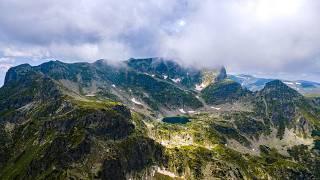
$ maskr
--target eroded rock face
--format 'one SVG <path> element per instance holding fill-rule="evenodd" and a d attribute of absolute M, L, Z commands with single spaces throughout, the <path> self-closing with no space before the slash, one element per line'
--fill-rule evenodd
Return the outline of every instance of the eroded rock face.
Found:
<path fill-rule="evenodd" d="M 138 137 L 136 138 L 128 139 L 121 143 L 116 150 L 117 151 L 115 155 L 111 157 L 107 157 L 103 164 L 101 176 L 101 179 L 126 179 L 127 175 L 133 172 L 139 172 L 149 167 L 150 167 L 156 163 L 162 165 L 165 161 L 164 153 L 163 151 L 163 147 L 159 144 L 150 139 L 142 137 Z"/>
<path fill-rule="evenodd" d="M 204 170 L 204 179 L 209 178 L 215 178 L 220 179 L 218 178 L 235 179 L 242 179 L 244 178 L 242 172 L 238 169 L 240 168 L 230 166 L 223 162 L 222 162 L 216 161 L 218 162 L 208 163 L 206 166 Z"/>
<path fill-rule="evenodd" d="M 49 131 L 54 130 L 57 132 L 65 134 L 70 132 L 75 128 L 85 128 L 88 132 L 93 134 L 97 136 L 114 139 L 119 139 L 124 138 L 131 134 L 134 130 L 134 126 L 132 122 L 131 117 L 130 111 L 129 111 L 124 107 L 118 106 L 114 108 L 118 111 L 95 110 L 92 112 L 83 112 L 79 111 L 73 112 L 74 116 L 71 114 L 64 119 L 48 121 L 45 121 L 43 125 L 41 130 L 41 134 L 45 134 Z M 118 113 L 120 107 L 122 112 L 127 112 L 122 114 Z M 82 116 L 78 114 L 84 113 L 85 114 Z"/>
<path fill-rule="evenodd" d="M 108 137 L 110 138 L 117 139 L 126 137 L 133 132 L 134 128 L 134 126 L 131 121 L 131 116 L 126 116 L 125 114 L 121 114 L 117 113 L 114 116 L 112 111 L 109 115 L 109 113 L 101 112 L 102 111 L 97 111 L 96 113 L 90 114 L 84 118 L 83 122 L 84 123 L 79 126 L 87 127 L 89 131 L 98 136 Z"/>
<path fill-rule="evenodd" d="M 57 172 L 62 172 L 66 169 L 70 167 L 74 163 L 83 161 L 86 155 L 90 153 L 91 145 L 90 141 L 87 136 L 78 144 L 72 144 L 69 139 L 63 137 L 60 138 L 56 138 L 50 145 L 43 153 L 42 157 L 39 159 L 32 160 L 27 169 L 26 173 L 26 177 L 36 177 L 53 168 Z"/>
<path fill-rule="evenodd" d="M 5 79 L 4 84 L 10 83 L 16 81 L 14 82 L 19 82 L 20 80 L 24 80 L 25 83 L 26 77 L 27 75 L 28 77 L 31 70 L 32 72 L 32 66 L 31 66 L 28 64 L 23 64 L 14 68 L 10 68 L 6 74 L 6 75 Z"/>

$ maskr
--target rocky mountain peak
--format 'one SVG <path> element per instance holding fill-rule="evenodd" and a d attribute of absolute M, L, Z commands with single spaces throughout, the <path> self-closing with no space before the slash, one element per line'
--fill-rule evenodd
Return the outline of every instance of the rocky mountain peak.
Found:
<path fill-rule="evenodd" d="M 274 81 L 267 82 L 265 87 L 268 88 L 281 88 L 279 87 L 284 88 L 290 88 L 280 80 L 272 80 Z"/>
<path fill-rule="evenodd" d="M 274 80 L 269 82 L 265 84 L 265 86 L 261 91 L 261 92 L 263 95 L 274 99 L 278 99 L 289 100 L 293 98 L 298 98 L 303 96 L 300 94 L 295 90 L 291 88 L 281 81 L 279 80 Z"/>
<path fill-rule="evenodd" d="M 22 80 L 20 79 L 24 78 L 31 70 L 32 72 L 32 66 L 28 64 L 21 64 L 21 65 L 14 67 L 10 68 L 7 72 L 5 78 L 4 84 L 6 84 L 10 82 Z"/>

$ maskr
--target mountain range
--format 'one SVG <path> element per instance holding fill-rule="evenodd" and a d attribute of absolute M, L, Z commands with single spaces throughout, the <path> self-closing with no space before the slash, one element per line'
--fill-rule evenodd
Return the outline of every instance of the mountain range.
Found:
<path fill-rule="evenodd" d="M 300 93 L 306 96 L 320 96 L 320 83 L 316 82 L 309 81 L 303 80 L 282 80 L 285 84 L 292 88 L 296 90 Z M 250 75 L 241 74 L 239 75 L 229 75 L 229 78 L 239 83 L 244 87 L 252 91 L 262 90 L 266 83 L 276 79 L 261 78 Z"/>
<path fill-rule="evenodd" d="M 99 60 L 93 63 L 65 63 L 58 61 L 50 61 L 37 66 L 25 64 L 10 68 L 6 75 L 4 85 L 0 89 L 0 179 L 320 179 L 320 97 L 306 96 L 307 89 L 320 87 L 318 83 L 261 79 L 246 75 L 228 75 L 224 67 L 213 69 L 200 69 L 182 66 L 173 61 L 160 58 L 147 58 L 145 59 L 130 59 L 124 62 L 114 63 L 104 60 Z"/>

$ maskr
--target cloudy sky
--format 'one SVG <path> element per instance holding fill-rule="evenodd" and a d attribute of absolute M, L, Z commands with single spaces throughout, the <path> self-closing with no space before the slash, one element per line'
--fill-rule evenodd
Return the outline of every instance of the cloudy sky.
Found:
<path fill-rule="evenodd" d="M 125 60 L 131 57 L 151 57 L 160 56 L 174 59 L 183 64 L 202 67 L 225 65 L 229 72 L 255 74 L 261 76 L 269 76 L 320 81 L 320 0 L 314 0 L 155 0 L 22 0 L 0 0 L 0 84 L 2 84 L 5 72 L 10 67 L 18 64 L 25 63 L 36 65 L 51 59 L 56 59 L 68 62 L 87 61 L 93 61 L 99 59 Z"/>

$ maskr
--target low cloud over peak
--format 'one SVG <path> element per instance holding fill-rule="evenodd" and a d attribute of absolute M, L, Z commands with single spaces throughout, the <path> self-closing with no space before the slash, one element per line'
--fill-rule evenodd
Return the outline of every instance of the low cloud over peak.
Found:
<path fill-rule="evenodd" d="M 2 76 L 4 67 L 21 63 L 37 64 L 49 58 L 54 58 L 69 61 L 91 61 L 102 58 L 119 60 L 123 60 L 132 57 L 167 57 L 188 65 L 207 66 L 216 66 L 225 65 L 231 72 L 284 75 L 298 79 L 304 78 L 312 80 L 320 79 L 320 59 L 319 55 L 320 39 L 320 23 L 318 19 L 320 15 L 320 2 L 313 0 L 246 0 L 242 1 L 232 0 L 221 1 L 215 0 L 194 1 L 188 0 L 145 0 L 139 1 L 121 0 L 83 0 L 79 1 L 73 0 L 68 1 L 30 0 L 25 1 L 13 0 L 1 0 L 0 5 L 0 64 Z"/>

